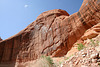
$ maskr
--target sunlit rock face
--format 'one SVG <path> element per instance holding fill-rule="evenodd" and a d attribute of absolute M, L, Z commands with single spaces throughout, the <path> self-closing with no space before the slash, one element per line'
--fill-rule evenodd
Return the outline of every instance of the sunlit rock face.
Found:
<path fill-rule="evenodd" d="M 1 37 L 0 36 L 0 41 L 2 41 Z"/>
<path fill-rule="evenodd" d="M 42 55 L 49 55 L 54 57 L 58 57 L 63 56 L 68 52 L 76 41 L 83 35 L 86 30 L 90 28 L 99 23 L 100 23 L 100 0 L 84 0 L 82 6 L 79 11 L 71 15 L 69 15 L 66 11 L 59 9 L 52 10 L 44 12 L 37 17 L 36 21 L 33 22 L 23 30 L 21 31 L 17 34 L 7 39 L 0 42 L 0 63 L 20 62 L 24 62 L 34 60 L 38 58 Z"/>

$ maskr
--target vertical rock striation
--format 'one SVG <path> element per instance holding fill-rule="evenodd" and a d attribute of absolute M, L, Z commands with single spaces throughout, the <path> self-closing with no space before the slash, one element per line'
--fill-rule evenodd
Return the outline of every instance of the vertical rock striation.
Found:
<path fill-rule="evenodd" d="M 54 57 L 63 56 L 67 53 L 67 52 L 79 38 L 83 35 L 86 30 L 90 28 L 96 24 L 100 23 L 100 0 L 84 0 L 82 5 L 79 11 L 71 15 L 69 15 L 66 11 L 59 9 L 52 10 L 44 12 L 37 17 L 36 21 L 35 21 L 28 26 L 23 30 L 17 34 L 7 39 L 0 42 L 0 63 L 15 62 L 24 62 L 37 59 L 38 58 L 42 55 L 50 55 Z"/>

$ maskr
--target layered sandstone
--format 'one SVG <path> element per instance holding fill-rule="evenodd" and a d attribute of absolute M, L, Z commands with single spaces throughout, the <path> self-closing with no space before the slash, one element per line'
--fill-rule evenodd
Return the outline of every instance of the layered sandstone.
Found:
<path fill-rule="evenodd" d="M 100 41 L 100 23 L 99 23 L 90 28 L 86 31 L 85 32 L 79 40 L 75 43 L 74 43 L 72 48 L 70 48 L 72 49 L 68 51 L 66 57 L 68 57 L 73 54 L 79 51 L 78 50 L 77 47 L 78 49 L 78 44 L 82 43 L 84 45 L 87 47 L 91 41 L 91 39 L 99 43 Z"/>
<path fill-rule="evenodd" d="M 87 39 L 91 39 L 99 35 L 100 35 L 100 23 L 97 23 L 99 24 L 95 25 L 91 28 L 87 30 L 81 38 L 83 41 Z"/>
<path fill-rule="evenodd" d="M 99 23 L 100 23 L 100 0 L 83 0 L 87 2 L 85 3 L 83 2 L 82 6 L 79 11 L 69 16 L 69 15 L 66 11 L 59 9 L 58 9 L 47 11 L 39 15 L 36 20 L 23 30 L 17 34 L 7 39 L 0 42 L 0 63 L 15 62 L 24 62 L 37 59 L 38 58 L 42 55 L 50 55 L 54 57 L 63 56 L 67 53 L 76 41 L 83 35 L 86 30 Z"/>
<path fill-rule="evenodd" d="M 1 37 L 0 36 L 0 41 L 2 41 Z"/>

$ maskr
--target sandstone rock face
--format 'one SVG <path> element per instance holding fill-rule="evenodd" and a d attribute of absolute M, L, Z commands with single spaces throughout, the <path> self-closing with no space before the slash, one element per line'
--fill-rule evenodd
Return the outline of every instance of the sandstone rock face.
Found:
<path fill-rule="evenodd" d="M 99 35 L 100 35 L 100 23 L 99 23 L 95 25 L 91 28 L 87 30 L 81 38 L 83 40 L 90 39 L 95 37 Z"/>
<path fill-rule="evenodd" d="M 82 6 L 78 12 L 73 14 L 69 16 L 69 15 L 66 11 L 59 9 L 58 9 L 47 11 L 43 13 L 39 16 L 38 16 L 36 20 L 23 30 L 17 34 L 7 39 L 0 42 L 0 63 L 11 62 L 24 62 L 37 59 L 38 58 L 42 55 L 50 55 L 54 57 L 63 56 L 67 53 L 67 52 L 79 38 L 83 35 L 86 30 L 99 23 L 100 23 L 100 0 L 87 0 L 87 3 L 89 4 L 83 3 Z"/>
<path fill-rule="evenodd" d="M 0 41 L 2 41 L 1 37 L 0 36 Z"/>

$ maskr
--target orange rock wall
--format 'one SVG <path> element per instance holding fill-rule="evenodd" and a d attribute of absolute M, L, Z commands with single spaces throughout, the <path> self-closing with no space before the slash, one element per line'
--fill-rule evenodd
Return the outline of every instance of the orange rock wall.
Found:
<path fill-rule="evenodd" d="M 98 23 L 100 23 L 100 0 L 84 0 L 82 5 L 79 11 L 69 16 L 69 15 L 66 11 L 58 9 L 47 11 L 39 15 L 36 20 L 23 30 L 17 34 L 7 39 L 0 42 L 0 63 L 11 62 L 24 62 L 37 59 L 38 58 L 42 55 L 49 55 L 57 57 L 58 56 L 64 56 L 77 40 L 83 35 L 85 31 L 93 26 Z"/>

